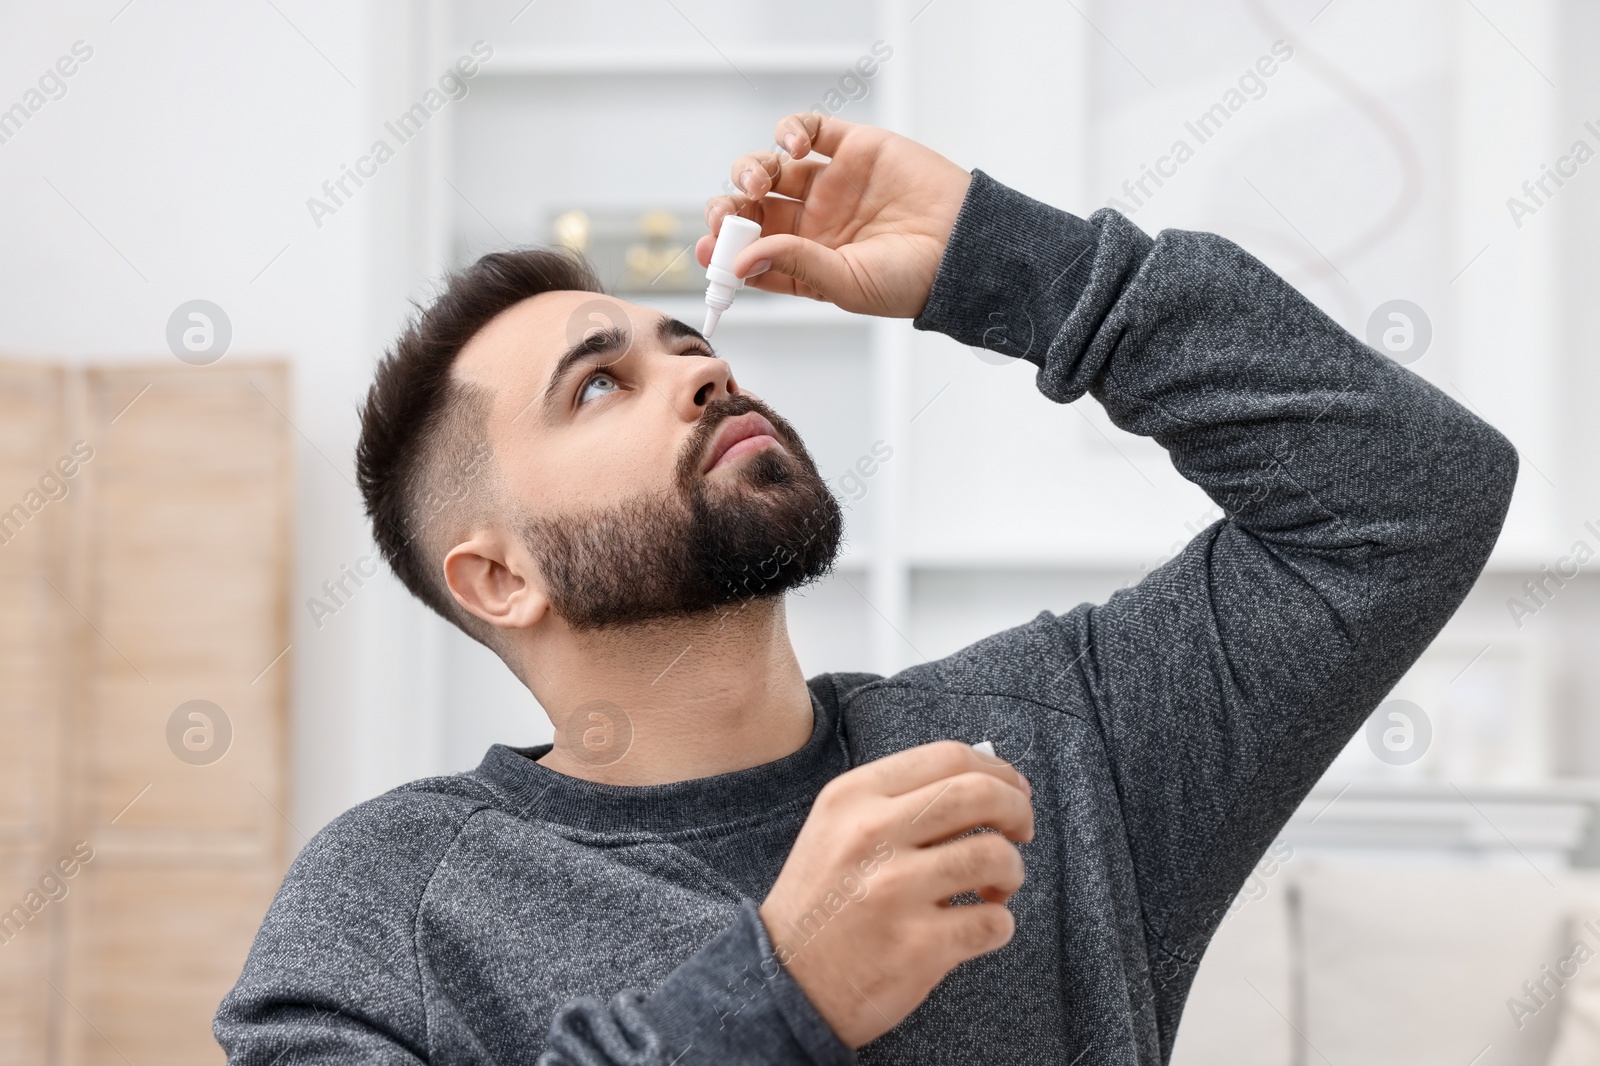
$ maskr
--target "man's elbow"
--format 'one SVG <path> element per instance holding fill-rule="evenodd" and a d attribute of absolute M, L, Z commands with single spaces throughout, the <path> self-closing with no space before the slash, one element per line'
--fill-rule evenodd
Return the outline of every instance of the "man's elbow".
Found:
<path fill-rule="evenodd" d="M 1504 434 L 1480 419 L 1467 414 L 1468 422 L 1457 448 L 1458 460 L 1447 485 L 1441 486 L 1434 505 L 1440 509 L 1438 519 L 1455 551 L 1465 550 L 1474 562 L 1474 576 L 1486 562 L 1499 536 L 1510 507 L 1521 463 L 1516 448 Z"/>
<path fill-rule="evenodd" d="M 1481 501 L 1482 516 L 1492 528 L 1486 534 L 1490 548 L 1497 538 L 1510 507 L 1520 467 L 1520 457 L 1514 445 L 1502 432 L 1487 423 L 1482 423 L 1483 442 L 1479 449 L 1480 485 L 1477 495 Z"/>

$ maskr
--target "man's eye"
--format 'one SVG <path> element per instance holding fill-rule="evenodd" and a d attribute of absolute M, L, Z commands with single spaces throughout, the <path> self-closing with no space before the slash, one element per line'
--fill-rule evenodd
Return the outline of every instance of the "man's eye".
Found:
<path fill-rule="evenodd" d="M 596 374 L 587 381 L 580 392 L 579 403 L 581 404 L 608 394 L 617 390 L 619 386 L 615 379 L 605 374 Z"/>

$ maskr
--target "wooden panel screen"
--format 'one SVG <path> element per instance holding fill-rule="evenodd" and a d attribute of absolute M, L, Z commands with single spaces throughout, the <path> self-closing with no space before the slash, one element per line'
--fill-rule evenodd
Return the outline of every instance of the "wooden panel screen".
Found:
<path fill-rule="evenodd" d="M 7 609 L 0 613 L 0 776 L 0 907 L 22 904 L 0 938 L 0 1064 L 216 1064 L 224 1060 L 209 1031 L 214 1006 L 236 978 L 255 929 L 283 874 L 289 846 L 286 726 L 291 467 L 287 371 L 275 364 L 70 370 L 0 363 L 0 501 L 18 497 L 27 518 L 0 548 L 0 585 Z"/>

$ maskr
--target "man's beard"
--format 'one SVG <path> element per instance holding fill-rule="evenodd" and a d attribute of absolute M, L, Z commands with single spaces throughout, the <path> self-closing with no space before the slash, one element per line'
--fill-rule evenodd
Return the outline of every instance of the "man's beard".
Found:
<path fill-rule="evenodd" d="M 524 522 L 524 540 L 537 560 L 555 613 L 579 631 L 697 615 L 776 596 L 820 578 L 832 568 L 842 540 L 843 514 L 793 427 L 759 400 L 739 394 L 710 402 L 680 456 L 673 485 L 664 493 L 637 496 L 605 511 L 585 515 L 529 516 Z M 736 461 L 742 466 L 714 484 L 699 470 L 712 436 L 726 419 L 754 410 L 770 421 L 783 450 L 771 446 Z"/>

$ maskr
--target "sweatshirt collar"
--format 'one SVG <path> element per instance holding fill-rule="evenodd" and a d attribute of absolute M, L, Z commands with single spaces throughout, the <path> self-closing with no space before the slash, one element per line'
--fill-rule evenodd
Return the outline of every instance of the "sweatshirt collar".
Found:
<path fill-rule="evenodd" d="M 718 775 L 664 784 L 636 786 L 601 784 L 563 774 L 535 762 L 553 748 L 550 743 L 521 748 L 494 743 L 473 774 L 484 779 L 509 801 L 510 812 L 527 819 L 542 820 L 597 832 L 649 831 L 664 832 L 702 828 L 750 817 L 800 801 L 811 802 L 824 784 L 848 768 L 848 760 L 837 727 L 837 710 L 811 688 L 814 724 L 811 736 L 800 749 L 771 762 Z"/>

